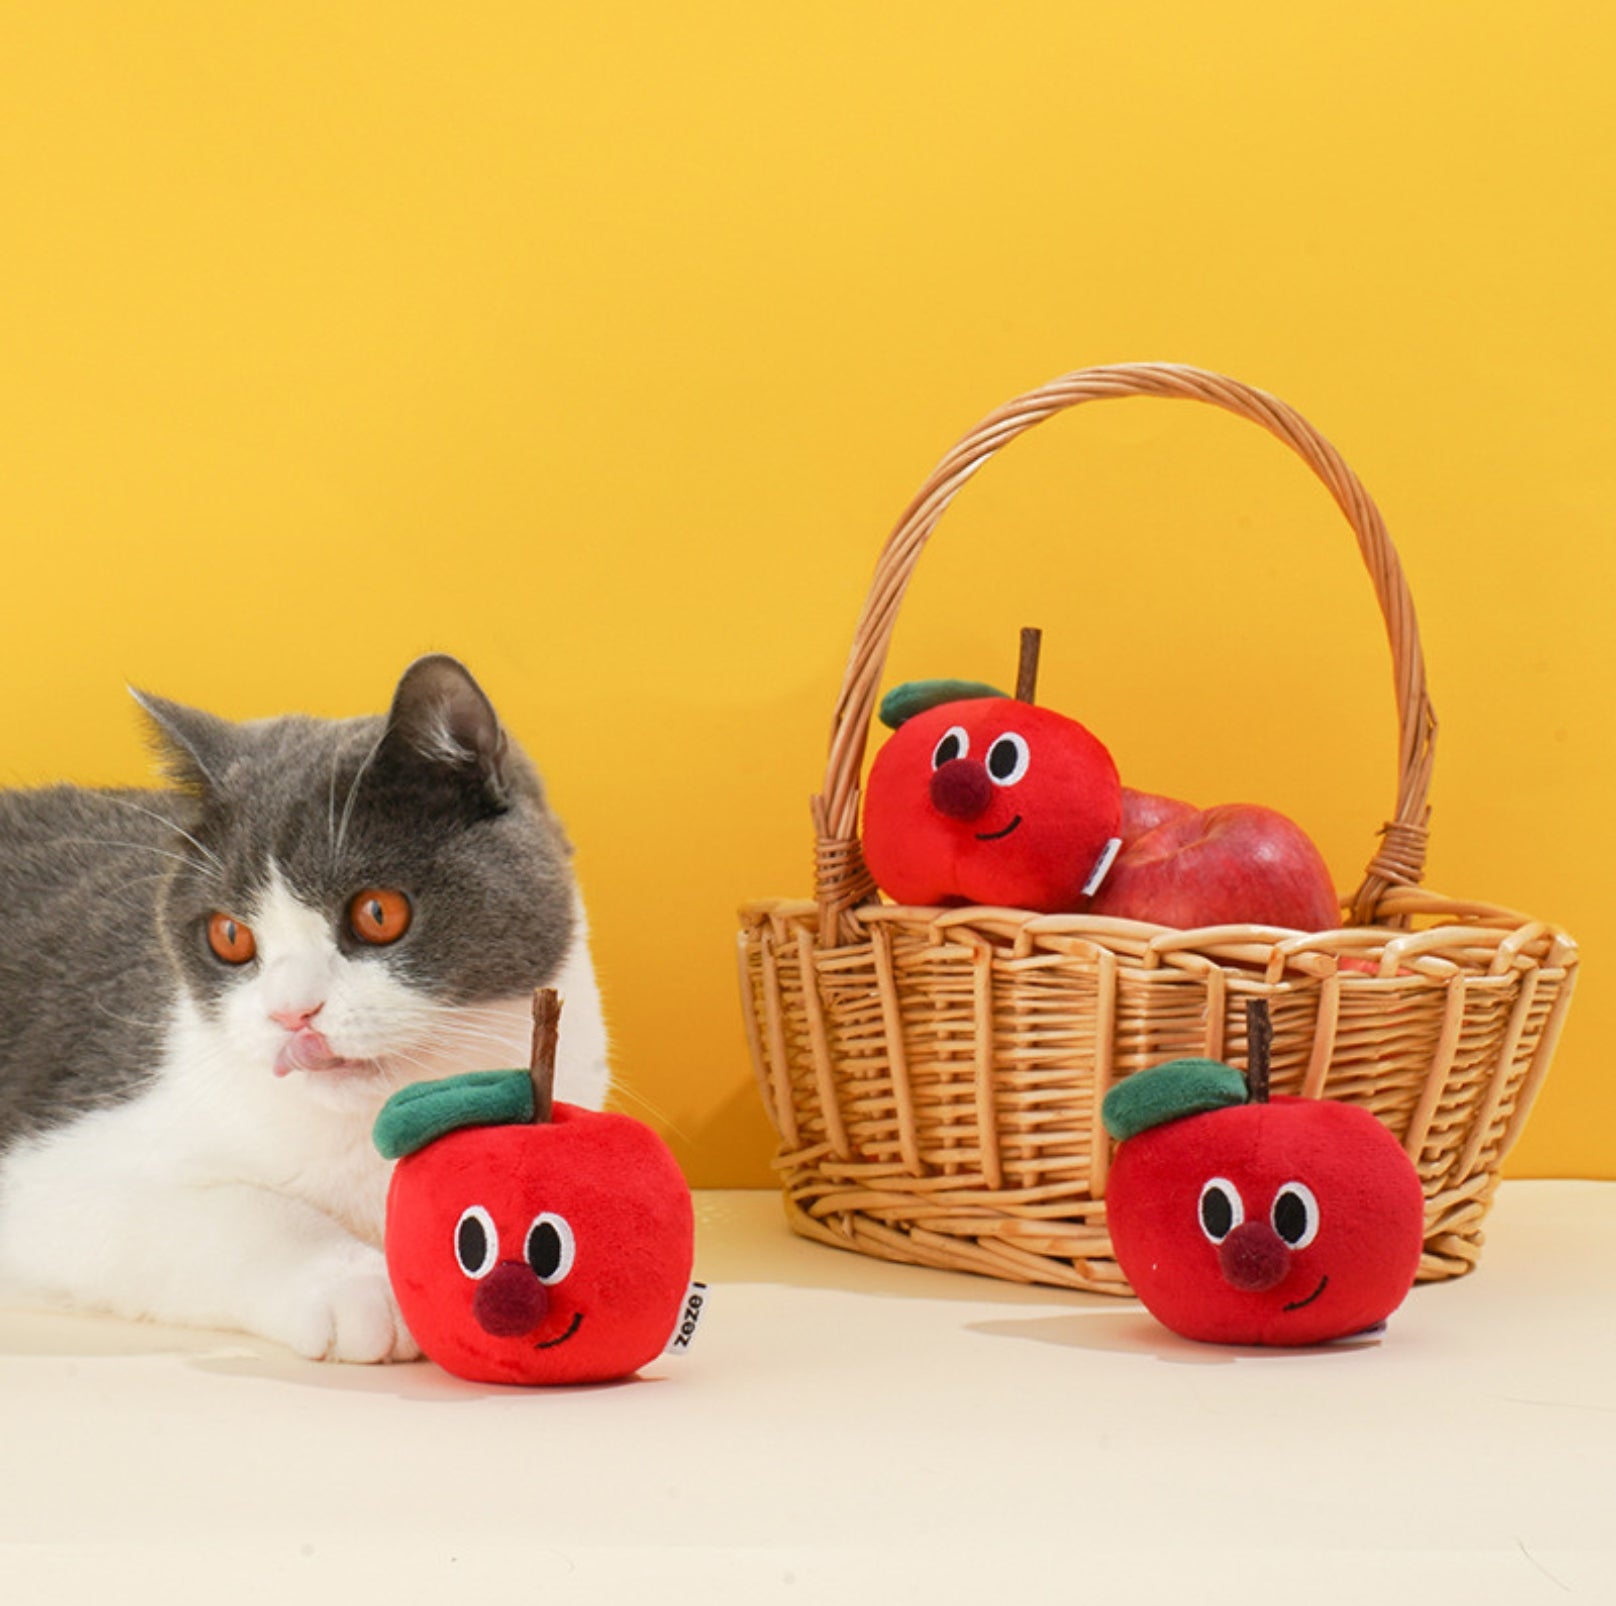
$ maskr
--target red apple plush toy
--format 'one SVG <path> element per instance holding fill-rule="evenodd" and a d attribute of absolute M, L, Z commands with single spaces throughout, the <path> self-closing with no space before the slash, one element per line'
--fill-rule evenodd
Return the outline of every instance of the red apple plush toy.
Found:
<path fill-rule="evenodd" d="M 384 1157 L 397 1160 L 388 1198 L 385 1245 L 389 1274 L 404 1320 L 425 1354 L 446 1370 L 469 1380 L 515 1384 L 581 1384 L 626 1377 L 669 1347 L 686 1312 L 693 1253 L 693 1213 L 689 1189 L 671 1152 L 646 1125 L 626 1116 L 549 1102 L 558 1004 L 548 989 L 536 1002 L 535 1071 L 485 1071 L 407 1087 L 391 1099 L 376 1120 L 375 1142 Z"/>
<path fill-rule="evenodd" d="M 869 781 L 863 840 L 866 862 L 879 885 L 898 902 L 919 905 L 975 903 L 1054 912 L 1078 907 L 1117 848 L 1122 796 L 1115 766 L 1103 745 L 1080 724 L 1052 711 L 1001 697 L 944 702 L 907 718 L 877 756 Z"/>
<path fill-rule="evenodd" d="M 880 715 L 896 731 L 876 757 L 867 785 L 863 835 L 864 860 L 879 886 L 899 903 L 919 905 L 982 904 L 1054 912 L 1077 909 L 1103 876 L 1120 844 L 1122 794 L 1115 764 L 1106 748 L 1080 723 L 1032 703 L 1037 632 L 1023 632 L 1022 674 L 1014 700 L 982 684 L 945 681 L 908 683 L 887 694 Z"/>
<path fill-rule="evenodd" d="M 1266 1097 L 1268 1019 L 1259 1001 L 1250 1010 L 1251 1069 L 1249 1079 L 1227 1064 L 1203 1059 L 1177 1060 L 1133 1075 L 1111 1088 L 1103 1103 L 1103 1124 L 1119 1142 L 1107 1187 L 1107 1221 L 1119 1266 L 1148 1310 L 1164 1325 L 1186 1338 L 1223 1344 L 1301 1346 L 1342 1338 L 1377 1328 L 1400 1305 L 1413 1284 L 1422 1251 L 1424 1203 L 1414 1166 L 1389 1131 L 1363 1108 L 1332 1101 Z"/>
<path fill-rule="evenodd" d="M 1124 787 L 1106 747 L 1081 723 L 1033 704 L 1038 632 L 1024 630 L 1021 672 L 1015 699 L 980 683 L 945 681 L 906 683 L 884 698 L 880 717 L 896 731 L 877 755 L 867 783 L 862 842 L 866 864 L 881 889 L 896 902 L 914 905 L 989 904 L 1050 913 L 1082 912 L 1179 928 L 1249 923 L 1302 931 L 1328 930 L 1339 922 L 1339 905 L 1327 867 L 1310 838 L 1286 816 L 1260 805 L 1230 804 L 1205 809 Z"/>

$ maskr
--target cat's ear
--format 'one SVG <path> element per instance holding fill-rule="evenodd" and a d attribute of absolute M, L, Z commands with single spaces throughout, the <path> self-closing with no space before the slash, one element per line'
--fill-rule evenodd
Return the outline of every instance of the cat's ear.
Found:
<path fill-rule="evenodd" d="M 234 752 L 235 742 L 231 723 L 204 711 L 190 708 L 130 686 L 129 691 L 148 718 L 155 747 L 164 772 L 179 786 L 195 792 L 217 789 Z"/>
<path fill-rule="evenodd" d="M 464 665 L 449 655 L 435 654 L 417 660 L 405 672 L 398 685 L 388 719 L 386 744 L 432 763 L 477 779 L 492 802 L 504 804 L 510 796 L 511 754 L 508 739 L 490 702 Z"/>

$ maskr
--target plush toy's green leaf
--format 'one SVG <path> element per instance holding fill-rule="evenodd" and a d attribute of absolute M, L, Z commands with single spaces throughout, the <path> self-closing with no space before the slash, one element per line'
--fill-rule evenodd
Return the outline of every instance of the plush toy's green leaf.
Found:
<path fill-rule="evenodd" d="M 1168 1062 L 1134 1074 L 1110 1088 L 1102 1104 L 1102 1120 L 1109 1134 L 1119 1141 L 1156 1126 L 1191 1115 L 1245 1103 L 1249 1099 L 1246 1078 L 1231 1065 L 1204 1058 L 1186 1058 Z"/>
<path fill-rule="evenodd" d="M 415 1152 L 443 1135 L 465 1127 L 532 1123 L 536 1101 L 531 1076 L 526 1070 L 477 1072 L 410 1085 L 392 1096 L 382 1108 L 373 1127 L 373 1143 L 385 1159 L 393 1160 Z"/>
<path fill-rule="evenodd" d="M 948 702 L 986 698 L 1005 698 L 1008 694 L 986 683 L 960 680 L 936 679 L 902 683 L 888 691 L 880 703 L 879 718 L 888 728 L 896 729 L 911 717 Z"/>

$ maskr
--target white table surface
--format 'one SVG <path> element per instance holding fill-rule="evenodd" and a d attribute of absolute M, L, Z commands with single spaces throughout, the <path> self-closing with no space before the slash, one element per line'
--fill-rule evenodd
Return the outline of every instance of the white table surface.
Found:
<path fill-rule="evenodd" d="M 791 1237 L 771 1192 L 698 1194 L 698 1269 L 714 1293 L 695 1351 L 619 1386 L 559 1391 L 497 1390 L 459 1383 L 427 1363 L 381 1368 L 307 1364 L 263 1341 L 83 1317 L 0 1311 L 0 1600 L 7 1606 L 86 1602 L 434 1602 L 641 1601 L 832 1602 L 1077 1601 L 1296 1602 L 1616 1602 L 1616 1183 L 1514 1183 L 1502 1187 L 1478 1272 L 1458 1282 L 1416 1289 L 1378 1343 L 1300 1352 L 1213 1349 L 1176 1340 L 1133 1303 L 882 1264 Z"/>

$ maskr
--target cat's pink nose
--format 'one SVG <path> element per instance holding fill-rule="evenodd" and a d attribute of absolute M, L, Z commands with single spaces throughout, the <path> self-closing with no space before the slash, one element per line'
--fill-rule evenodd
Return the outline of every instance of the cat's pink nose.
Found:
<path fill-rule="evenodd" d="M 323 1008 L 323 1002 L 307 1006 L 294 1006 L 269 1011 L 270 1018 L 290 1032 L 296 1032 L 305 1028 L 309 1023 Z"/>

